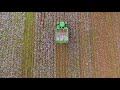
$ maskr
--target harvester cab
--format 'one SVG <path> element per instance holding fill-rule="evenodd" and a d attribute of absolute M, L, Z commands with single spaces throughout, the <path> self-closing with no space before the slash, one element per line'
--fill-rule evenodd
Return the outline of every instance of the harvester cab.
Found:
<path fill-rule="evenodd" d="M 60 21 L 62 22 L 57 22 L 55 32 L 55 37 L 56 43 L 68 43 L 68 26 L 67 22 Z"/>

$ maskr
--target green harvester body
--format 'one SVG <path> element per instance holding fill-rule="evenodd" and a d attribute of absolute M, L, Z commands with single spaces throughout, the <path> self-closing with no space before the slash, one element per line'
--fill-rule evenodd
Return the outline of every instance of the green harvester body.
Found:
<path fill-rule="evenodd" d="M 67 22 L 64 22 L 60 21 L 62 22 L 57 22 L 55 32 L 55 37 L 56 43 L 68 43 L 68 26 Z"/>

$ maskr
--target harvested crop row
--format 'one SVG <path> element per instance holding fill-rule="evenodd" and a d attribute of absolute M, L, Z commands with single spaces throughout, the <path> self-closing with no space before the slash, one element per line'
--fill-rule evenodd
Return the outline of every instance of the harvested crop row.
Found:
<path fill-rule="evenodd" d="M 119 67 L 118 60 L 120 59 L 116 58 L 119 53 L 118 54 L 117 49 L 120 50 L 117 47 L 116 43 L 119 41 L 115 38 L 120 36 L 115 34 L 118 33 L 120 33 L 119 30 L 119 26 L 115 20 L 117 19 L 115 13 L 91 13 L 91 21 L 92 25 L 91 26 L 94 32 L 94 36 L 95 35 L 93 39 L 94 39 L 94 42 L 92 47 L 94 47 L 94 62 L 96 63 L 92 64 L 95 66 L 95 70 L 94 71 L 96 74 L 95 78 L 96 77 L 119 77 L 120 73 L 119 72 Z M 117 14 L 118 17 L 120 14 L 118 13 Z"/>
<path fill-rule="evenodd" d="M 80 17 L 81 21 L 80 28 L 80 39 L 79 37 L 80 41 L 80 45 L 79 43 L 80 47 L 80 61 L 81 59 L 80 64 L 80 69 L 81 67 L 80 76 L 83 77 L 92 77 L 93 73 L 92 75 L 92 60 L 93 62 L 92 53 L 93 55 L 92 48 L 91 44 L 92 45 L 90 38 L 91 38 L 91 34 L 90 21 L 90 13 L 88 12 L 84 13 L 81 13 Z"/>
<path fill-rule="evenodd" d="M 68 48 L 67 50 L 68 46 L 67 44 L 56 44 L 56 77 L 59 77 L 57 78 L 62 77 L 64 78 L 67 77 L 68 72 L 67 71 L 68 67 L 67 69 L 67 59 L 65 59 L 69 56 L 65 54 L 69 53 L 68 52 Z M 66 20 L 65 19 L 65 14 L 66 13 L 62 12 L 57 13 L 59 12 L 55 13 L 56 15 L 56 19 L 55 17 L 56 21 L 66 21 L 67 21 L 67 17 Z"/>

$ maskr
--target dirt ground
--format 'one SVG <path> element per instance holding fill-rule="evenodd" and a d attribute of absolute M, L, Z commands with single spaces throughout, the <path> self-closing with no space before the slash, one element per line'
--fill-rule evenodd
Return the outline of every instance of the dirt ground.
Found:
<path fill-rule="evenodd" d="M 0 12 L 0 77 L 13 77 L 17 78 L 21 77 L 40 78 L 119 78 L 120 76 L 120 21 L 120 12 L 36 12 L 32 13 L 21 12 L 23 13 L 17 12 Z M 54 35 L 55 25 L 57 21 L 67 21 L 69 26 L 69 44 L 56 44 Z"/>

